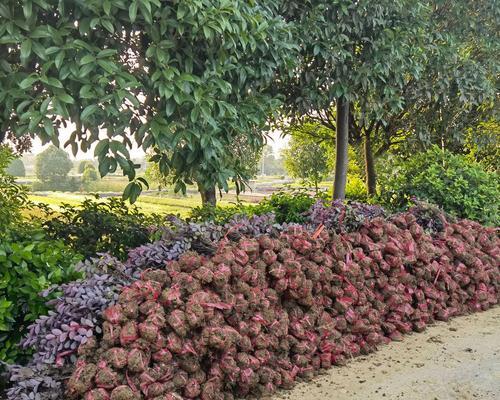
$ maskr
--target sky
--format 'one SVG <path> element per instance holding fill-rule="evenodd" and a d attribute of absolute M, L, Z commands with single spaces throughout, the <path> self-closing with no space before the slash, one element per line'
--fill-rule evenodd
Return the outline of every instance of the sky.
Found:
<path fill-rule="evenodd" d="M 273 149 L 275 156 L 279 156 L 281 150 L 287 146 L 288 138 L 281 138 L 281 132 L 277 131 L 273 131 L 270 135 L 270 138 L 268 144 L 273 147 Z M 81 160 L 93 158 L 93 154 L 94 146 L 89 152 L 85 153 L 80 152 L 74 157 L 69 146 L 68 148 L 62 148 L 69 154 L 71 159 Z M 48 147 L 51 144 L 42 145 L 40 139 L 35 139 L 30 153 L 35 155 L 38 154 Z M 61 148 L 74 128 L 69 124 L 67 128 L 60 131 L 60 138 Z M 144 155 L 144 151 L 140 148 L 135 147 L 130 151 L 132 159 L 142 158 Z"/>

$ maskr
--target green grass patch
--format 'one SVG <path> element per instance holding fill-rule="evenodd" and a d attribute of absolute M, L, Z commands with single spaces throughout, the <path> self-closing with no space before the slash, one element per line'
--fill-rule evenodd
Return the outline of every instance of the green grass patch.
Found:
<path fill-rule="evenodd" d="M 161 197 L 154 195 L 142 195 L 135 204 L 142 212 L 150 214 L 154 213 L 159 214 L 178 214 L 185 217 L 194 207 L 201 206 L 201 200 L 199 195 L 189 195 L 185 196 L 171 195 L 165 195 Z M 28 197 L 35 203 L 45 203 L 58 212 L 62 204 L 69 204 L 73 206 L 77 206 L 86 198 L 90 197 L 90 195 L 58 192 L 53 192 L 45 194 L 32 194 Z M 224 206 L 235 204 L 231 201 L 225 200 L 220 200 L 218 204 Z"/>

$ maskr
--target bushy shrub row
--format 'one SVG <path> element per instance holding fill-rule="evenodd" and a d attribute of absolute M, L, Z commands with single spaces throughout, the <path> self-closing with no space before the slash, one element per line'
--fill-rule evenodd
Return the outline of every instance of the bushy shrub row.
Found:
<path fill-rule="evenodd" d="M 113 197 L 102 201 L 96 194 L 95 199 L 88 198 L 76 207 L 65 203 L 57 213 L 48 208 L 40 221 L 42 226 L 50 237 L 64 240 L 66 244 L 85 257 L 92 257 L 99 253 L 109 253 L 114 256 L 123 259 L 126 255 L 128 249 L 137 247 L 150 241 L 151 228 L 161 223 L 161 218 L 157 215 L 147 215 L 141 212 L 134 206 L 129 206 L 123 200 Z"/>
<path fill-rule="evenodd" d="M 234 217 L 238 215 L 245 215 L 249 217 L 256 215 L 262 215 L 270 213 L 274 214 L 277 223 L 304 223 L 306 220 L 306 214 L 312 205 L 319 199 L 326 200 L 328 195 L 322 194 L 314 195 L 305 190 L 298 190 L 288 191 L 284 190 L 275 193 L 265 198 L 256 205 L 245 205 L 239 204 L 232 206 L 223 207 L 219 206 L 215 207 L 211 206 L 197 207 L 192 210 L 188 218 L 191 222 L 200 222 L 209 221 L 221 225 L 227 223 Z"/>
<path fill-rule="evenodd" d="M 485 171 L 480 164 L 471 161 L 465 156 L 452 153 L 434 146 L 426 152 L 418 153 L 407 159 L 393 157 L 382 165 L 379 175 L 379 195 L 376 201 L 393 210 L 401 210 L 406 208 L 413 202 L 413 198 L 430 202 L 440 206 L 447 212 L 459 218 L 467 218 L 489 225 L 498 226 L 500 222 L 500 181 L 498 173 Z"/>
<path fill-rule="evenodd" d="M 46 191 L 71 192 L 75 192 L 79 191 L 82 187 L 82 181 L 80 177 L 64 177 L 58 180 L 46 181 L 34 181 L 31 185 L 31 189 L 33 192 Z"/>
<path fill-rule="evenodd" d="M 6 168 L 14 157 L 8 148 L 0 148 L 0 361 L 11 363 L 22 361 L 29 351 L 22 351 L 17 345 L 26 332 L 28 327 L 38 316 L 46 313 L 48 309 L 46 304 L 47 298 L 40 297 L 39 293 L 53 285 L 57 285 L 77 279 L 80 275 L 73 269 L 73 265 L 80 259 L 78 255 L 66 247 L 62 241 L 49 239 L 40 227 L 22 220 L 21 213 L 24 207 L 29 207 L 26 189 L 15 183 L 14 178 L 6 173 Z M 54 292 L 49 298 L 56 297 L 58 293 Z"/>

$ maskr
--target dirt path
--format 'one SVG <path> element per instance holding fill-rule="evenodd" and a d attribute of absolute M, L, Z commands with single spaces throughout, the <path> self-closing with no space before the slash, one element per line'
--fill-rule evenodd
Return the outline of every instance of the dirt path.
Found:
<path fill-rule="evenodd" d="M 357 358 L 344 367 L 331 369 L 307 384 L 301 384 L 291 391 L 280 393 L 272 399 L 303 400 L 373 400 L 377 399 L 426 400 L 467 400 L 472 399 L 491 400 L 500 399 L 500 306 L 486 312 L 457 318 L 447 323 L 440 323 L 428 328 L 425 332 L 408 336 L 400 343 L 394 342 L 381 348 L 375 353 Z"/>

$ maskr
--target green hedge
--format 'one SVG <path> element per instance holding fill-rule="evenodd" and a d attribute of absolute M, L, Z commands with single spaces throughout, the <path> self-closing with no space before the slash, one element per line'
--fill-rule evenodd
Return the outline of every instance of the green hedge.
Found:
<path fill-rule="evenodd" d="M 377 200 L 385 207 L 395 210 L 403 209 L 412 203 L 412 197 L 439 205 L 447 212 L 457 217 L 475 220 L 488 225 L 499 225 L 499 204 L 500 198 L 499 177 L 497 173 L 487 172 L 478 164 L 461 155 L 454 154 L 434 146 L 425 152 L 419 153 L 409 158 L 393 157 L 386 161 L 383 168 L 379 172 L 379 194 Z"/>

